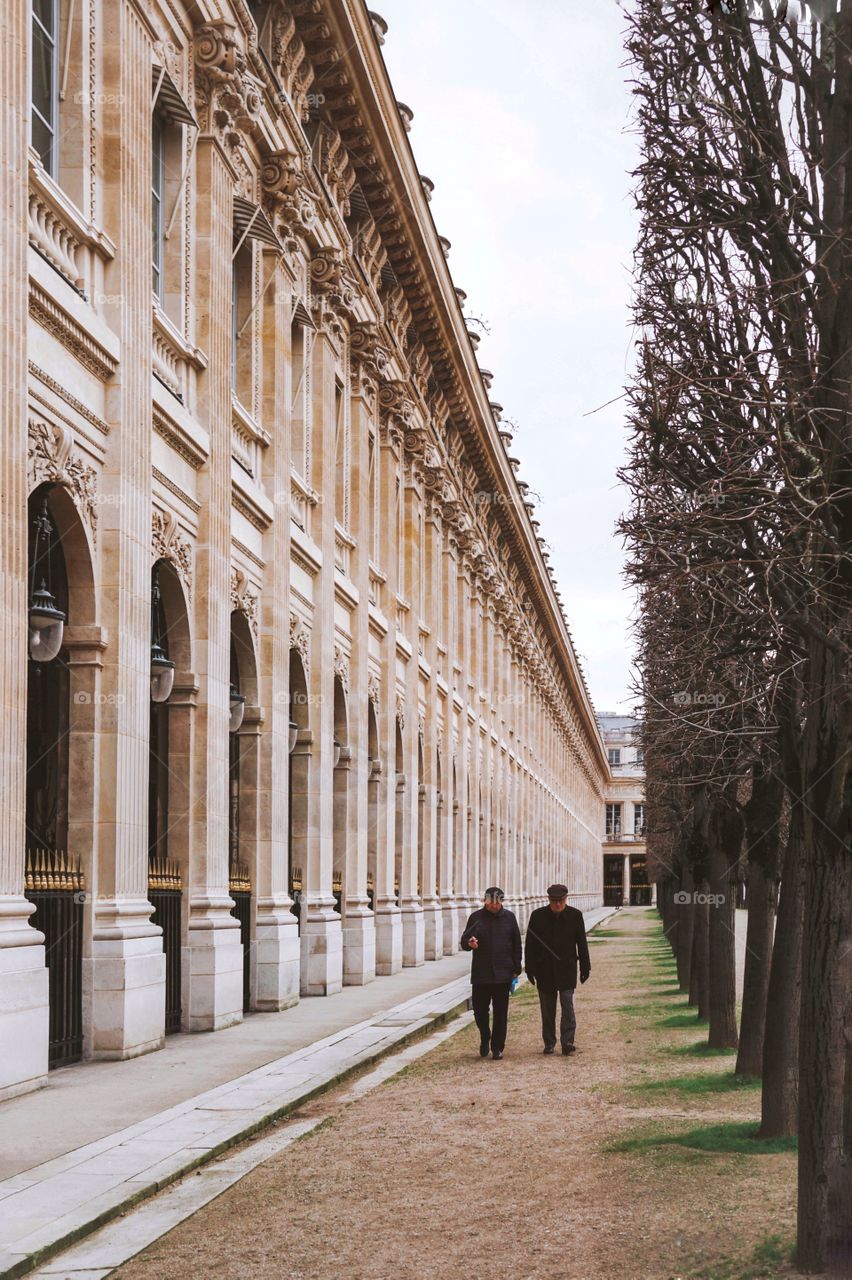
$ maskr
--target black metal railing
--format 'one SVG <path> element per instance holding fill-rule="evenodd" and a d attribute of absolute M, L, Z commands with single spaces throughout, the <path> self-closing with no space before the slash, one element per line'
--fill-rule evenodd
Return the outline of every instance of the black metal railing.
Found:
<path fill-rule="evenodd" d="M 33 849 L 27 851 L 25 865 L 25 895 L 36 907 L 30 919 L 31 926 L 45 935 L 45 958 L 49 976 L 49 1041 L 48 1064 L 51 1068 L 70 1064 L 81 1060 L 83 1047 L 82 999 L 82 961 L 84 878 L 78 862 L 61 851 Z"/>
<path fill-rule="evenodd" d="M 229 875 L 229 892 L 235 904 L 230 913 L 239 921 L 243 956 L 243 1012 L 249 1011 L 251 1006 L 251 886 L 246 868 L 239 864 L 234 864 L 231 868 Z"/>
<path fill-rule="evenodd" d="M 154 908 L 152 922 L 162 929 L 163 948 L 166 959 L 166 986 L 165 1031 L 166 1035 L 181 1031 L 181 914 L 182 884 L 179 866 L 165 858 L 152 856 L 149 859 L 149 880 L 148 897 Z"/>

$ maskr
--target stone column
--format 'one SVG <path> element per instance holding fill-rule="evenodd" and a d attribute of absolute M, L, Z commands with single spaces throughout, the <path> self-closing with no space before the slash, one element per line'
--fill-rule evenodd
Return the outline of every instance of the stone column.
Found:
<path fill-rule="evenodd" d="M 359 604 L 352 616 L 352 651 L 349 663 L 348 720 L 350 760 L 349 824 L 343 910 L 343 985 L 362 985 L 372 980 L 376 973 L 376 948 L 375 921 L 367 895 L 368 825 L 368 686 L 369 620 L 368 603 L 370 595 L 368 530 L 371 495 L 369 487 L 369 437 L 376 409 L 376 387 L 363 361 L 352 357 L 351 422 L 352 427 L 351 526 L 357 535 L 357 545 L 352 553 L 350 575 L 357 589 Z"/>
<path fill-rule="evenodd" d="M 420 541 L 421 501 L 417 486 L 415 459 L 404 456 L 404 493 L 403 550 L 405 591 L 411 607 L 407 616 L 411 654 L 405 669 L 405 689 L 406 711 L 403 735 L 405 786 L 403 801 L 402 866 L 400 884 L 400 907 L 402 914 L 403 942 L 403 965 L 415 968 L 424 962 L 425 944 L 423 911 L 418 886 L 419 754 L 418 746 L 419 726 L 418 716 L 419 698 L 419 600 L 421 588 Z"/>
<path fill-rule="evenodd" d="M 289 676 L 290 504 L 289 407 L 293 400 L 289 383 L 292 299 L 289 288 L 271 286 L 264 297 L 262 330 L 264 337 L 262 397 L 265 423 L 272 424 L 272 440 L 263 462 L 266 491 L 273 496 L 275 518 L 265 538 L 264 590 L 260 604 L 260 632 L 258 646 L 258 698 L 267 718 L 260 742 L 259 781 L 259 819 L 256 881 L 255 1008 L 271 1012 L 293 1006 L 299 999 L 300 951 L 298 922 L 291 910 L 288 873 L 289 789 Z"/>
<path fill-rule="evenodd" d="M 104 501 L 99 522 L 100 602 L 108 644 L 104 652 L 97 769 L 102 798 L 98 836 L 98 898 L 94 912 L 92 958 L 92 1054 L 97 1057 L 125 1058 L 161 1047 L 164 1036 L 165 998 L 165 960 L 159 928 L 151 923 L 152 908 L 148 900 L 148 785 L 150 690 L 151 448 L 152 306 L 151 302 L 150 177 L 151 118 L 150 37 L 131 0 L 121 0 L 103 10 L 100 37 L 104 74 L 101 162 L 103 228 L 116 245 L 116 258 L 104 267 L 105 317 L 120 340 L 121 363 L 107 387 L 106 414 L 110 427 L 103 472 Z"/>
<path fill-rule="evenodd" d="M 6 98 L 0 136 L 0 237 L 3 247 L 5 297 L 0 322 L 0 484 L 4 514 L 0 527 L 0 599 L 3 619 L 0 675 L 0 983 L 0 1099 L 44 1085 L 48 1066 L 48 977 L 45 965 L 44 936 L 27 924 L 34 907 L 24 896 L 26 774 L 28 552 L 27 515 L 27 334 L 28 316 L 27 173 L 29 81 L 28 62 L 30 7 L 26 0 L 8 0 L 0 9 L 0 78 Z"/>
<path fill-rule="evenodd" d="M 429 668 L 424 736 L 425 795 L 421 809 L 423 828 L 421 835 L 423 858 L 423 881 L 421 888 L 424 924 L 424 954 L 426 959 L 438 959 L 443 953 L 443 925 L 441 899 L 442 887 L 439 882 L 440 870 L 437 863 L 440 815 L 438 805 L 438 702 L 437 676 L 439 661 L 439 622 L 442 616 L 441 551 L 440 514 L 433 494 L 427 490 L 424 496 L 423 528 L 423 597 L 430 627 L 423 637 L 424 657 Z"/>
<path fill-rule="evenodd" d="M 457 824 L 454 819 L 458 785 L 457 780 L 454 789 L 453 768 L 454 761 L 453 738 L 453 665 L 455 654 L 456 610 L 455 587 L 457 572 L 454 542 L 449 527 L 445 523 L 438 567 L 443 606 L 445 655 L 444 664 L 444 676 L 447 686 L 447 694 L 444 707 L 443 806 L 440 818 L 442 829 L 443 868 L 440 889 L 443 918 L 443 955 L 451 955 L 456 953 L 462 928 L 462 909 L 458 900 L 459 886 L 458 876 L 459 856 L 455 843 Z"/>
<path fill-rule="evenodd" d="M 623 905 L 630 906 L 631 871 L 630 873 L 630 854 L 626 852 L 623 856 L 624 861 L 623 866 Z"/>
<path fill-rule="evenodd" d="M 383 523 L 379 534 L 382 564 L 388 576 L 387 589 L 388 628 L 381 642 L 382 660 L 382 679 L 379 697 L 378 725 L 381 771 L 378 781 L 378 813 L 376 881 L 374 888 L 376 944 L 376 971 L 380 976 L 394 973 L 402 969 L 402 919 L 394 891 L 395 871 L 396 795 L 396 679 L 397 657 L 396 630 L 396 591 L 399 578 L 397 534 L 395 521 L 400 446 L 395 426 L 389 416 L 383 416 L 380 426 L 380 486 L 379 509 Z"/>
<path fill-rule="evenodd" d="M 189 1029 L 214 1031 L 242 1020 L 242 947 L 228 887 L 228 809 L 230 649 L 231 629 L 231 378 L 232 200 L 234 174 L 222 142 L 206 131 L 196 148 L 196 183 L 205 196 L 196 203 L 196 257 L 200 295 L 197 304 L 199 344 L 208 356 L 208 368 L 200 378 L 198 412 L 210 436 L 210 456 L 199 474 L 200 509 L 194 600 L 196 630 L 194 647 L 199 683 L 193 775 L 193 843 L 190 873 L 188 939 Z M 212 130 L 216 120 L 203 122 Z"/>
<path fill-rule="evenodd" d="M 301 990 L 303 995 L 327 995 L 343 989 L 343 943 L 341 919 L 334 908 L 333 883 L 333 777 L 334 731 L 335 514 L 334 507 L 336 454 L 335 447 L 336 396 L 335 391 L 336 348 L 331 336 L 336 317 L 321 296 L 313 312 L 319 326 L 313 346 L 311 379 L 312 447 L 312 482 L 324 500 L 315 513 L 313 525 L 314 537 L 322 552 L 322 571 L 315 581 L 309 682 L 314 740 L 312 750 L 301 928 L 302 959 Z"/>

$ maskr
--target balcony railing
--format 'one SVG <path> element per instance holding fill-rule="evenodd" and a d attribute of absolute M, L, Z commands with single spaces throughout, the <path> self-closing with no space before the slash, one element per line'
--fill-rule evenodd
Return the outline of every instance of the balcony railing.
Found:
<path fill-rule="evenodd" d="M 644 829 L 638 832 L 626 832 L 618 831 L 605 833 L 604 840 L 611 843 L 623 843 L 644 842 L 647 836 Z"/>

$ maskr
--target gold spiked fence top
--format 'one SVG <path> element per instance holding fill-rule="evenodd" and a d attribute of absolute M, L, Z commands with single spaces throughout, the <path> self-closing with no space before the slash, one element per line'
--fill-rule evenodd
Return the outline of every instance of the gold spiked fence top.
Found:
<path fill-rule="evenodd" d="M 172 861 L 164 856 L 149 855 L 148 888 L 156 890 L 182 890 L 182 881 L 180 867 L 176 861 Z"/>
<path fill-rule="evenodd" d="M 293 867 L 291 875 L 291 879 L 290 892 L 301 892 L 302 888 L 302 867 Z"/>
<path fill-rule="evenodd" d="M 332 889 L 334 893 L 342 893 L 342 872 L 336 870 L 333 874 Z"/>
<path fill-rule="evenodd" d="M 60 890 L 77 891 L 85 888 L 85 877 L 81 867 L 79 858 L 75 858 L 64 851 L 58 851 L 41 848 L 30 848 L 26 850 L 25 865 L 25 889 L 29 891 L 48 890 Z"/>
<path fill-rule="evenodd" d="M 247 864 L 238 862 L 230 864 L 229 873 L 229 891 L 240 892 L 251 892 L 251 883 Z"/>

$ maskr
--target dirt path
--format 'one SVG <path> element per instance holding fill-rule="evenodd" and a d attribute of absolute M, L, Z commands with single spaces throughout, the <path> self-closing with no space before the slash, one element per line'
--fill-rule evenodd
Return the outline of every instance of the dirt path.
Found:
<path fill-rule="evenodd" d="M 493 1275 L 513 1280 L 738 1280 L 797 1275 L 784 1260 L 794 1232 L 795 1158 L 791 1152 L 765 1153 L 732 1126 L 752 1122 L 759 1112 L 759 1092 L 731 1085 L 732 1058 L 695 1052 L 704 1037 L 676 990 L 656 921 L 650 912 L 621 913 L 592 946 L 593 979 L 577 994 L 579 1052 L 573 1058 L 542 1057 L 536 994 L 526 988 L 512 999 L 507 1056 L 499 1063 L 478 1058 L 478 1034 L 472 1026 L 272 1160 L 115 1274 L 125 1280 L 241 1280 L 252 1277 L 298 1280 L 440 1280 Z"/>

